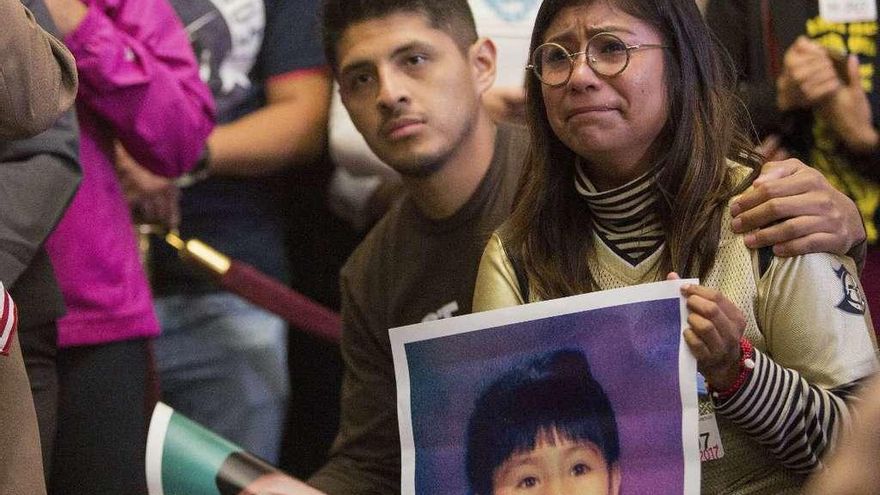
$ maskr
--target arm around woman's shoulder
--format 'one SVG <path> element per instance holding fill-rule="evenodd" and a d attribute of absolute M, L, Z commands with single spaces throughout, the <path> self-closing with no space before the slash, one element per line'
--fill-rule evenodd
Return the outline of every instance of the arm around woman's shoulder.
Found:
<path fill-rule="evenodd" d="M 729 418 L 767 447 L 788 468 L 804 472 L 812 471 L 821 466 L 821 456 L 849 423 L 849 400 L 856 385 L 878 369 L 876 347 L 863 293 L 856 277 L 855 264 L 848 258 L 822 253 L 786 258 L 775 258 L 758 283 L 757 319 L 766 344 L 763 352 L 756 351 L 755 368 L 745 385 L 733 396 L 717 404 L 719 413 Z"/>
<path fill-rule="evenodd" d="M 477 312 L 524 304 L 523 298 L 517 276 L 510 259 L 507 254 L 499 234 L 495 232 L 491 237 L 482 256 L 476 281 L 472 308 L 473 312 Z"/>

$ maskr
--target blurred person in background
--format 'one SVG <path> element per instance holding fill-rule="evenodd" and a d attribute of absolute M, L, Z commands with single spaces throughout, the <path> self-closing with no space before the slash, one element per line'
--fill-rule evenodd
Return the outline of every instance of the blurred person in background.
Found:
<path fill-rule="evenodd" d="M 857 204 L 867 231 L 865 263 L 861 271 L 867 302 L 875 316 L 880 313 L 880 174 L 880 151 L 877 128 L 880 123 L 880 72 L 878 64 L 877 8 L 874 0 L 849 4 L 811 0 L 772 2 L 765 0 L 709 0 L 705 14 L 708 23 L 732 57 L 739 76 L 738 92 L 746 105 L 762 145 L 759 149 L 769 160 L 796 157 L 821 171 L 832 185 L 847 195 Z"/>
<path fill-rule="evenodd" d="M 57 205 L 56 200 L 31 189 L 33 183 L 66 183 L 54 180 L 61 174 L 52 174 L 43 182 L 41 175 L 55 170 L 55 164 L 62 164 L 61 168 L 69 172 L 69 184 L 76 185 L 75 160 L 66 169 L 64 157 L 54 161 L 44 155 L 44 141 L 40 138 L 28 139 L 49 127 L 72 103 L 76 93 L 77 81 L 75 62 L 67 49 L 56 39 L 39 27 L 33 15 L 17 0 L 1 0 L 0 15 L 4 20 L 4 28 L 0 34 L 0 44 L 3 48 L 0 65 L 5 83 L 0 94 L 0 187 L 4 190 L 0 204 L 0 280 L 8 284 L 30 287 L 35 285 L 22 282 L 25 277 L 38 283 L 40 270 L 28 270 L 46 232 L 45 224 L 36 212 L 42 209 L 51 210 Z M 13 495 L 41 495 L 46 493 L 37 419 L 15 327 L 5 326 L 0 335 L 4 343 L 0 359 L 0 422 L 7 426 L 0 431 L 0 485 L 5 493 Z M 19 297 L 30 298 L 38 295 L 29 291 L 23 291 Z M 15 315 L 15 309 L 5 304 L 8 316 Z M 33 272 L 34 276 L 22 276 L 22 272 Z M 32 201 L 27 198 L 27 193 L 35 194 Z"/>
<path fill-rule="evenodd" d="M 198 170 L 180 191 L 172 181 L 153 174 L 124 155 L 119 157 L 120 172 L 139 217 L 178 229 L 183 239 L 198 238 L 228 256 L 253 265 L 263 273 L 289 285 L 292 273 L 287 258 L 283 201 L 302 202 L 302 197 L 285 198 L 290 193 L 281 174 L 288 168 L 304 168 L 317 163 L 324 150 L 331 85 L 317 35 L 317 0 L 255 0 L 190 2 L 170 0 L 184 24 L 199 65 L 200 75 L 211 89 L 217 105 L 218 124 L 209 137 Z M 284 320 L 217 286 L 202 273 L 181 260 L 174 249 L 158 241 L 150 245 L 149 266 L 162 333 L 154 345 L 164 401 L 178 411 L 273 464 L 278 464 L 290 393 L 287 347 L 288 329 Z M 330 429 L 336 428 L 332 416 L 326 419 Z"/>
<path fill-rule="evenodd" d="M 44 243 L 71 200 L 81 179 L 79 160 L 79 133 L 74 110 L 68 110 L 59 117 L 49 129 L 29 139 L 0 142 L 0 183 L 8 185 L 0 196 L 0 278 L 7 285 L 21 312 L 19 336 L 26 369 L 30 380 L 39 425 L 44 468 L 47 479 L 51 471 L 57 411 L 57 320 L 66 312 L 63 300 L 51 263 L 44 247 Z M 42 0 L 27 0 L 23 3 L 31 10 L 39 24 L 54 34 L 55 27 Z"/>
<path fill-rule="evenodd" d="M 174 177 L 195 168 L 213 124 L 213 104 L 210 93 L 198 76 L 198 68 L 181 24 L 166 0 L 48 0 L 44 2 L 63 40 L 75 57 L 80 78 L 76 109 L 81 132 L 80 159 L 84 178 L 72 202 L 46 244 L 68 311 L 58 322 L 57 388 L 58 410 L 50 493 L 69 495 L 104 493 L 146 494 L 144 456 L 148 414 L 155 399 L 147 394 L 151 371 L 151 340 L 159 331 L 146 276 L 141 265 L 129 211 L 113 164 L 114 142 L 119 141 L 131 155 L 157 173 Z"/>

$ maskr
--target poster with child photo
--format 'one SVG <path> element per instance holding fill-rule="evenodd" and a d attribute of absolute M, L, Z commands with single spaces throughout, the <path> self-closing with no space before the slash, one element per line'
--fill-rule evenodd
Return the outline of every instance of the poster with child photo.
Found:
<path fill-rule="evenodd" d="M 406 494 L 505 494 L 528 489 L 577 494 L 699 493 L 700 486 L 696 363 L 681 336 L 688 316 L 680 291 L 681 279 L 593 293 L 401 327 L 390 331 L 396 376 L 402 456 L 402 492 Z"/>

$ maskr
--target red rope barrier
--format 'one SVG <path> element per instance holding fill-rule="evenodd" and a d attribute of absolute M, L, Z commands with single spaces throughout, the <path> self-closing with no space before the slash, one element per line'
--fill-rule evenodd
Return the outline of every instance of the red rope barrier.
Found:
<path fill-rule="evenodd" d="M 339 343 L 341 336 L 341 318 L 337 313 L 266 275 L 247 263 L 232 259 L 197 239 L 184 240 L 180 238 L 176 231 L 165 232 L 164 240 L 178 250 L 183 259 L 198 266 L 214 275 L 222 287 L 281 317 L 293 326 L 321 339 L 334 343 Z"/>
<path fill-rule="evenodd" d="M 250 265 L 240 261 L 232 260 L 228 271 L 220 277 L 220 284 L 226 289 L 279 316 L 292 325 L 320 338 L 338 344 L 341 334 L 341 320 L 338 314 L 260 272 Z"/>

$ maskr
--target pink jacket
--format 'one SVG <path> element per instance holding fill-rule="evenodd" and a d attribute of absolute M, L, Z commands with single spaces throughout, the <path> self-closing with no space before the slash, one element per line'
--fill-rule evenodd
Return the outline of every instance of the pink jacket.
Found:
<path fill-rule="evenodd" d="M 146 277 L 141 265 L 131 219 L 112 161 L 112 142 L 118 138 L 138 162 L 164 176 L 176 176 L 194 167 L 213 125 L 213 103 L 209 89 L 200 80 L 197 66 L 184 29 L 166 0 L 85 0 L 89 10 L 81 25 L 63 40 L 76 58 L 80 79 L 77 108 L 81 132 L 80 156 L 84 175 L 80 188 L 47 245 L 69 311 L 58 323 L 59 346 L 90 345 L 156 335 L 159 330 Z"/>

